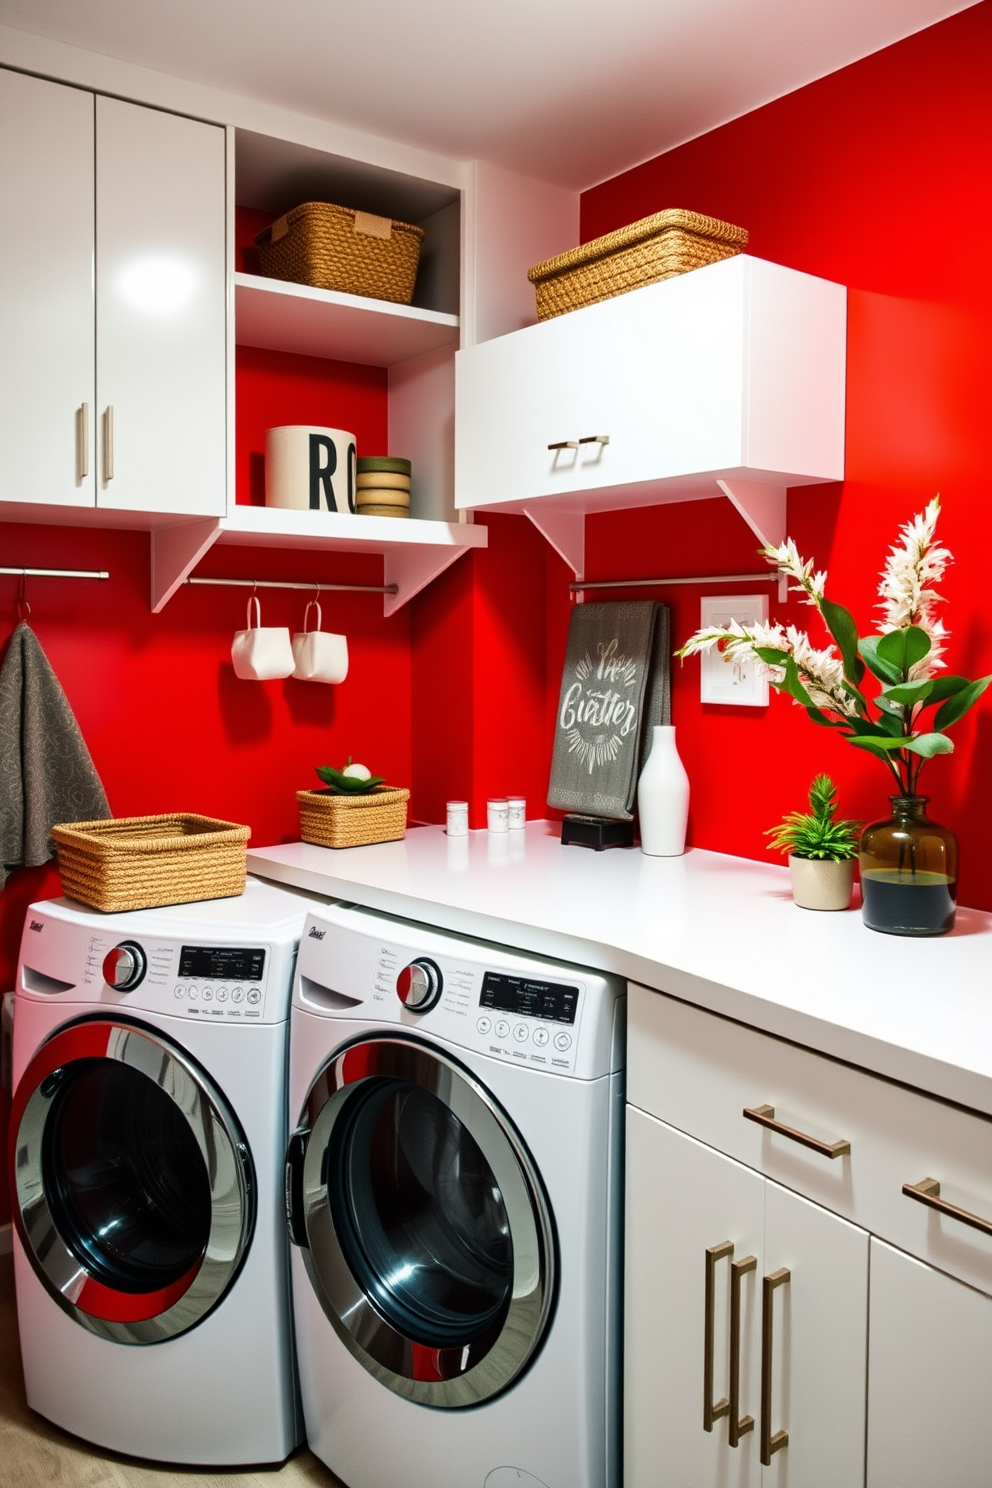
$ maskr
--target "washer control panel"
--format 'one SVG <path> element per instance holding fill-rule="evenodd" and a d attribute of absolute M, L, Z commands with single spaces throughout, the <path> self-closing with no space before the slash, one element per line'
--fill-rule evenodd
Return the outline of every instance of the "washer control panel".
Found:
<path fill-rule="evenodd" d="M 266 951 L 261 947 L 200 946 L 183 944 L 179 949 L 177 976 L 173 992 L 176 1004 L 190 1016 L 211 1017 L 224 1016 L 234 1019 L 253 1019 L 261 1017 L 264 1000 Z"/>

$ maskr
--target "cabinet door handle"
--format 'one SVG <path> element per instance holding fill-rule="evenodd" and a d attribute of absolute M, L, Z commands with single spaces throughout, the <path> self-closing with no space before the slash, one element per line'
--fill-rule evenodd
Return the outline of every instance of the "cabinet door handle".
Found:
<path fill-rule="evenodd" d="M 583 437 L 579 439 L 578 444 L 583 445 L 594 443 L 598 443 L 602 446 L 607 446 L 610 442 L 610 435 L 593 435 Z"/>
<path fill-rule="evenodd" d="M 754 1429 L 754 1420 L 750 1415 L 740 1416 L 741 1330 L 741 1286 L 743 1276 L 757 1269 L 757 1260 L 755 1256 L 748 1256 L 739 1261 L 732 1261 L 731 1268 L 729 1423 L 729 1446 L 736 1449 L 741 1437 Z"/>
<path fill-rule="evenodd" d="M 832 1143 L 825 1142 L 775 1120 L 775 1108 L 770 1105 L 764 1105 L 754 1108 L 744 1108 L 742 1113 L 744 1117 L 831 1159 L 849 1154 L 851 1150 L 850 1140 L 842 1139 Z"/>
<path fill-rule="evenodd" d="M 716 1402 L 713 1398 L 714 1384 L 714 1329 L 715 1307 L 715 1271 L 719 1261 L 733 1257 L 733 1242 L 725 1241 L 705 1251 L 704 1338 L 704 1384 L 703 1429 L 711 1433 L 715 1421 L 728 1413 L 729 1401 L 725 1397 Z"/>
<path fill-rule="evenodd" d="M 967 1211 L 940 1198 L 940 1182 L 932 1178 L 926 1178 L 915 1184 L 904 1184 L 902 1188 L 903 1194 L 939 1212 L 957 1220 L 992 1237 L 992 1221 Z"/>
<path fill-rule="evenodd" d="M 89 463 L 89 404 L 84 401 L 76 411 L 77 459 L 77 477 L 80 482 L 88 477 Z"/>
<path fill-rule="evenodd" d="M 554 452 L 566 449 L 577 449 L 579 442 L 566 440 L 548 444 L 548 450 Z"/>
<path fill-rule="evenodd" d="M 103 414 L 103 468 L 104 482 L 109 483 L 114 477 L 114 413 L 112 405 L 108 405 Z"/>
<path fill-rule="evenodd" d="M 764 1466 L 770 1466 L 772 1455 L 787 1445 L 789 1440 L 788 1431 L 782 1430 L 773 1433 L 771 1424 L 773 1369 L 773 1321 L 774 1293 L 780 1287 L 790 1282 L 791 1274 L 789 1268 L 782 1268 L 762 1278 L 762 1350 L 761 1385 L 760 1463 Z"/>

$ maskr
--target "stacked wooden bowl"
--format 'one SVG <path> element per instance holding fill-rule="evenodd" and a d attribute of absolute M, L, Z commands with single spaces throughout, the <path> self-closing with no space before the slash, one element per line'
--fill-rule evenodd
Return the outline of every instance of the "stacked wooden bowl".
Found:
<path fill-rule="evenodd" d="M 356 510 L 358 514 L 400 518 L 408 518 L 410 514 L 411 462 L 400 457 L 366 456 L 357 459 L 356 494 Z"/>

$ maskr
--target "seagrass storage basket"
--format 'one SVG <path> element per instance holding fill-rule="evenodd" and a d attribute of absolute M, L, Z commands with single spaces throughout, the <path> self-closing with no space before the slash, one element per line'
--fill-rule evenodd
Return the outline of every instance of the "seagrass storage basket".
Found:
<path fill-rule="evenodd" d="M 535 288 L 537 316 L 541 321 L 741 253 L 749 241 L 747 230 L 685 209 L 666 209 L 537 265 L 527 273 Z"/>
<path fill-rule="evenodd" d="M 246 877 L 246 845 L 251 830 L 246 826 L 192 814 L 170 814 L 55 825 L 51 832 L 57 846 L 60 877 L 66 895 L 105 912 L 117 912 L 236 896 L 244 892 Z"/>
<path fill-rule="evenodd" d="M 402 839 L 405 834 L 410 789 L 381 786 L 364 795 L 346 795 L 326 790 L 301 790 L 296 793 L 299 811 L 301 837 L 304 842 L 332 848 L 343 848 Z"/>
<path fill-rule="evenodd" d="M 405 304 L 412 300 L 424 232 L 417 226 L 323 202 L 307 202 L 293 209 L 256 236 L 262 275 L 334 291 Z"/>

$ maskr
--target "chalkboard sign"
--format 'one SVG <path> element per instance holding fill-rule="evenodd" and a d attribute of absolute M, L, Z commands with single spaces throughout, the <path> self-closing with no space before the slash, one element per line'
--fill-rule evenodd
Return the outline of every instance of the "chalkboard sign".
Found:
<path fill-rule="evenodd" d="M 577 604 L 572 613 L 556 723 L 548 805 L 561 810 L 630 821 L 647 727 L 670 722 L 669 617 L 667 608 L 651 601 L 624 603 Z"/>

